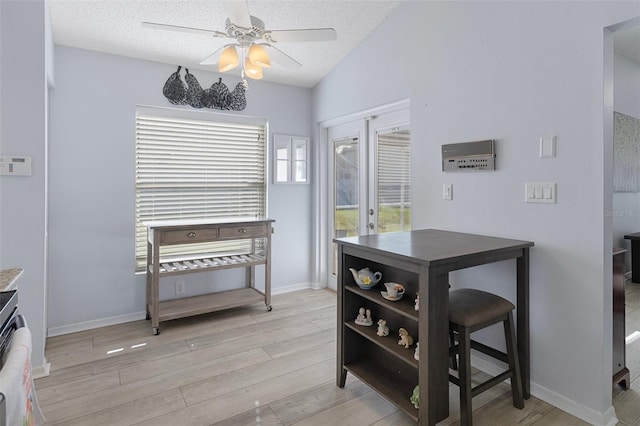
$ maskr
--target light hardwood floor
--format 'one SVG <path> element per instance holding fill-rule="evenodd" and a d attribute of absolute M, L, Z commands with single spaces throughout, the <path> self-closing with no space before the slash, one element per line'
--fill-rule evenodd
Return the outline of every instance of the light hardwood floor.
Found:
<path fill-rule="evenodd" d="M 326 290 L 306 290 L 272 297 L 273 312 L 269 312 L 260 304 L 245 308 L 162 323 L 160 335 L 152 336 L 150 323 L 144 320 L 51 338 L 47 339 L 46 355 L 51 364 L 51 376 L 36 380 L 35 387 L 48 425 L 216 425 L 220 426 L 283 425 L 398 426 L 416 424 L 365 385 L 349 375 L 344 390 L 335 386 L 336 295 Z M 475 425 L 587 425 L 580 420 L 532 396 L 521 411 L 512 406 L 509 386 L 503 383 L 473 399 Z M 442 424 L 459 424 L 458 388 L 450 385 L 450 416 Z M 637 419 L 640 404 L 622 401 L 631 391 L 617 397 L 621 410 Z M 636 379 L 640 369 L 640 350 L 634 367 Z M 481 379 L 484 373 L 476 371 L 476 379 Z"/>

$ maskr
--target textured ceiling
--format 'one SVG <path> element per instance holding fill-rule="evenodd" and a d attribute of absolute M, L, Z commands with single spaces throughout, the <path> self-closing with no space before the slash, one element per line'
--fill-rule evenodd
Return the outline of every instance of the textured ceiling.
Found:
<path fill-rule="evenodd" d="M 216 67 L 197 65 L 222 45 L 229 43 L 229 39 L 219 38 L 198 34 L 156 30 L 141 27 L 141 22 L 145 21 L 214 30 L 224 31 L 226 15 L 223 1 L 213 0 L 49 0 L 53 37 L 56 44 L 183 66 L 189 68 L 217 71 Z M 325 42 L 279 43 L 276 47 L 302 64 L 302 68 L 295 70 L 286 70 L 274 66 L 264 71 L 264 80 L 312 88 L 400 4 L 401 0 L 358 1 L 354 0 L 248 0 L 249 13 L 263 20 L 266 30 L 333 27 L 337 32 L 337 40 Z M 239 69 L 229 72 L 239 77 Z"/>
<path fill-rule="evenodd" d="M 142 28 L 141 22 L 146 21 L 224 31 L 226 15 L 223 1 L 215 0 L 49 0 L 54 42 L 58 44 L 205 70 L 216 71 L 215 66 L 202 66 L 198 63 L 229 41 L 225 39 L 198 34 L 173 32 Z M 264 20 L 266 30 L 331 27 L 337 29 L 337 41 L 275 44 L 278 48 L 302 64 L 302 69 L 286 70 L 275 66 L 264 71 L 264 80 L 306 87 L 314 86 L 400 4 L 402 0 L 248 0 L 250 14 Z M 640 64 L 640 27 L 614 33 L 616 53 Z M 239 77 L 239 69 L 229 72 Z"/>

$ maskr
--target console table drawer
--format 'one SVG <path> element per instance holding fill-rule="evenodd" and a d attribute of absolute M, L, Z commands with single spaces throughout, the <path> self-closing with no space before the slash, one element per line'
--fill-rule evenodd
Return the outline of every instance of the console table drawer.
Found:
<path fill-rule="evenodd" d="M 267 225 L 251 225 L 249 226 L 225 227 L 220 227 L 220 238 L 242 238 L 244 237 L 249 238 L 262 236 L 266 236 L 267 232 Z"/>
<path fill-rule="evenodd" d="M 218 238 L 218 228 L 212 227 L 214 228 L 206 228 L 185 230 L 165 231 L 162 239 L 164 244 L 174 244 L 189 243 L 206 242 L 214 240 Z"/>

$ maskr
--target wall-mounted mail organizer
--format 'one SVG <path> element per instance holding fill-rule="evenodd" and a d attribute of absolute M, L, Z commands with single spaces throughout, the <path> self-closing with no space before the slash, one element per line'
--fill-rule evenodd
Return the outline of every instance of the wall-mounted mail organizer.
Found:
<path fill-rule="evenodd" d="M 495 147 L 494 140 L 479 141 L 449 144 L 442 145 L 442 168 L 443 172 L 460 171 L 489 170 L 495 170 Z"/>

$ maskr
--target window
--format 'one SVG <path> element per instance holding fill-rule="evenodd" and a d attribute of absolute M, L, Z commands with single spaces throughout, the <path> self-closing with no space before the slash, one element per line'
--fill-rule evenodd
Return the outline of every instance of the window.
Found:
<path fill-rule="evenodd" d="M 242 217 L 266 217 L 266 121 L 260 119 L 157 108 L 138 107 L 136 115 L 136 261 L 138 269 L 143 269 L 146 263 L 146 246 L 147 230 L 144 222 L 162 220 L 189 219 L 208 219 Z M 165 246 L 160 254 L 164 258 L 175 256 L 246 252 L 245 241 L 233 242 L 221 242 L 184 246 Z"/>
<path fill-rule="evenodd" d="M 274 179 L 274 183 L 307 183 L 308 179 L 308 143 L 310 138 L 286 135 L 274 135 L 274 158 L 275 156 Z"/>

